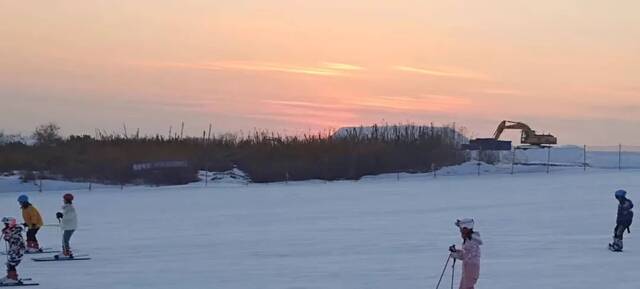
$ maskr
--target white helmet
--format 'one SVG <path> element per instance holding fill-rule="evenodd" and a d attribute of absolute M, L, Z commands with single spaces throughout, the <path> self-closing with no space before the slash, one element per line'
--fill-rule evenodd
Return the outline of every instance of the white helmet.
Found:
<path fill-rule="evenodd" d="M 471 218 L 462 218 L 464 219 L 456 220 L 455 225 L 461 229 L 464 228 L 473 229 L 474 227 L 474 220 Z"/>
<path fill-rule="evenodd" d="M 17 222 L 15 218 L 11 217 L 3 217 L 2 219 L 2 223 L 3 223 L 11 227 L 12 227 L 16 226 Z"/>

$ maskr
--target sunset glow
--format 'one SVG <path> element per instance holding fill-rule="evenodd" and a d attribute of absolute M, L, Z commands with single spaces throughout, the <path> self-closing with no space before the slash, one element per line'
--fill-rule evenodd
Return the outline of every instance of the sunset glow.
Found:
<path fill-rule="evenodd" d="M 140 1 L 126 2 L 65 0 L 49 2 L 6 1 L 1 5 L 0 48 L 0 119 L 7 133 L 28 133 L 38 124 L 55 120 L 66 133 L 93 133 L 95 129 L 119 130 L 124 123 L 147 134 L 163 133 L 184 121 L 189 134 L 198 135 L 212 123 L 217 133 L 258 128 L 292 132 L 325 130 L 345 126 L 406 122 L 443 124 L 456 122 L 476 135 L 489 135 L 501 119 L 522 120 L 543 131 L 553 131 L 563 143 L 616 144 L 621 142 L 640 145 L 640 138 L 634 132 L 640 124 L 640 20 L 640 2 L 623 0 L 615 3 L 604 1 L 492 1 L 471 2 L 449 1 L 302 1 L 284 0 L 262 1 Z"/>

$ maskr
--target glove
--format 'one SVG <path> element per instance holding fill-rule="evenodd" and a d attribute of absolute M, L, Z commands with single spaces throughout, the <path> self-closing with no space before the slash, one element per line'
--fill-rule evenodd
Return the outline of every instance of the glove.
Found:
<path fill-rule="evenodd" d="M 28 227 L 27 228 L 29 227 L 27 223 L 24 223 L 20 224 L 24 227 Z"/>
<path fill-rule="evenodd" d="M 61 212 L 57 212 L 56 214 L 56 218 L 58 219 L 62 219 L 63 218 L 63 214 Z"/>
<path fill-rule="evenodd" d="M 449 251 L 452 253 L 456 252 L 457 250 L 455 247 L 455 245 L 451 245 L 449 248 Z"/>

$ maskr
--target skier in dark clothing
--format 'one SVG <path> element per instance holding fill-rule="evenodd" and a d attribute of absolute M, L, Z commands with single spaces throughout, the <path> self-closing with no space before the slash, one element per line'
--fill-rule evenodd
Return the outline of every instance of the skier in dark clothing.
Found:
<path fill-rule="evenodd" d="M 619 202 L 616 221 L 616 225 L 614 231 L 613 243 L 609 245 L 610 249 L 614 251 L 622 251 L 623 247 L 623 235 L 625 230 L 630 234 L 630 230 L 629 228 L 632 223 L 633 217 L 633 204 L 630 200 L 626 198 L 626 191 L 622 190 L 615 191 L 615 197 Z"/>

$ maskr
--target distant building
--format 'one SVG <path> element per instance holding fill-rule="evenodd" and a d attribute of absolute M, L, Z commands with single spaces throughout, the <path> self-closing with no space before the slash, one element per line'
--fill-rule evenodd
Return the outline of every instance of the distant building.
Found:
<path fill-rule="evenodd" d="M 187 168 L 188 166 L 188 161 L 178 160 L 176 161 L 161 161 L 153 162 L 137 163 L 132 165 L 132 169 L 135 171 L 154 170 L 160 169 L 177 168 Z"/>
<path fill-rule="evenodd" d="M 138 183 L 160 185 L 177 185 L 184 184 L 198 180 L 197 174 L 197 170 L 190 166 L 188 162 L 184 160 L 173 160 L 171 161 L 161 161 L 138 163 L 132 165 L 131 168 Z"/>

